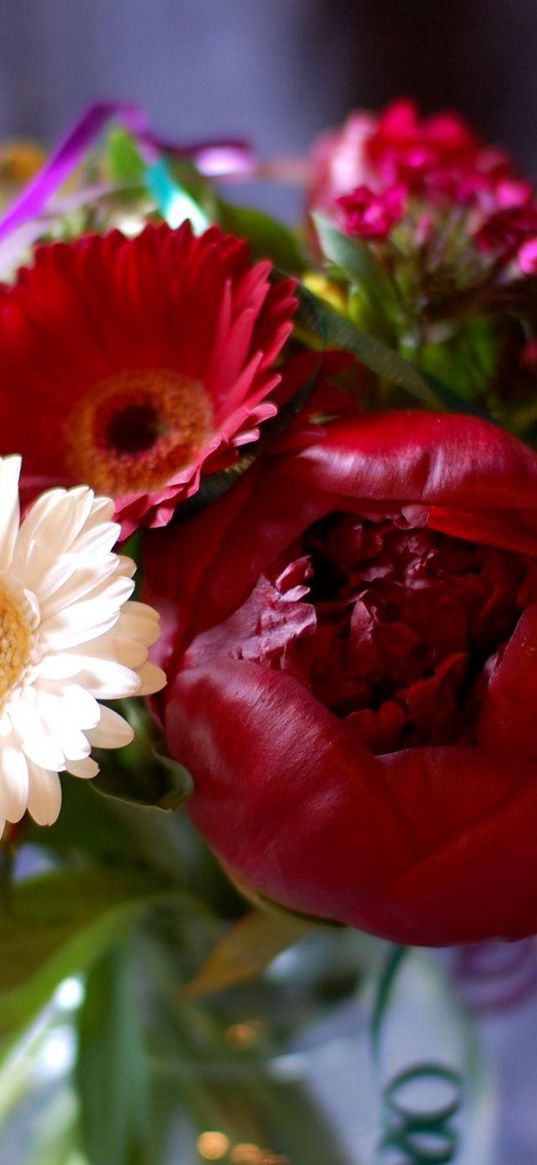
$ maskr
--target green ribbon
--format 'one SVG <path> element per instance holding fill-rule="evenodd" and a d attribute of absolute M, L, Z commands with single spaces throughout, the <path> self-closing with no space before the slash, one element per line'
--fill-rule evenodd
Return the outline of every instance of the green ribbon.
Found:
<path fill-rule="evenodd" d="M 459 1135 L 452 1122 L 460 1111 L 464 1098 L 464 1078 L 458 1070 L 442 1063 L 425 1061 L 411 1065 L 395 1074 L 382 1088 L 383 1130 L 378 1149 L 382 1157 L 395 1151 L 402 1155 L 396 1165 L 447 1165 L 455 1160 L 459 1147 Z M 380 1063 L 384 1022 L 389 1010 L 400 971 L 408 952 L 408 948 L 396 947 L 390 952 L 376 991 L 371 1024 L 371 1032 L 374 1058 L 380 1069 Z M 448 1089 L 448 1100 L 432 1109 L 415 1108 L 404 1102 L 404 1091 L 412 1082 L 441 1081 Z"/>

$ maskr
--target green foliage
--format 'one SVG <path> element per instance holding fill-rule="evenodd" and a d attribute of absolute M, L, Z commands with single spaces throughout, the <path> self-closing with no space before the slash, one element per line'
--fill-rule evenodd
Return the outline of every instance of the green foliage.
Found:
<path fill-rule="evenodd" d="M 121 127 L 114 127 L 107 136 L 105 151 L 105 158 L 113 181 L 119 185 L 143 185 L 145 169 L 145 164 L 141 156 L 134 137 Z"/>
<path fill-rule="evenodd" d="M 118 762 L 107 765 L 94 780 L 94 787 L 100 794 L 137 805 L 160 809 L 169 812 L 177 810 L 191 794 L 193 790 L 193 782 L 191 776 L 183 766 L 169 758 L 154 752 L 151 763 L 147 763 L 141 767 L 137 764 L 136 746 L 132 745 L 123 750 L 127 754 Z M 133 761 L 129 763 L 131 756 Z"/>
<path fill-rule="evenodd" d="M 396 333 L 394 322 L 397 312 L 396 287 L 381 263 L 377 261 L 370 246 L 361 239 L 349 237 L 338 230 L 330 220 L 319 214 L 313 214 L 313 218 L 321 248 L 325 257 L 334 266 L 336 274 L 350 283 L 349 311 L 355 322 L 391 344 L 396 344 Z"/>
<path fill-rule="evenodd" d="M 109 862 L 132 865 L 134 858 L 132 841 L 127 830 L 123 830 L 118 823 L 114 802 L 98 794 L 93 787 L 93 782 L 87 782 L 65 775 L 62 781 L 62 809 L 57 821 L 51 826 L 41 827 L 29 820 L 25 836 L 26 843 L 70 859 L 76 854 L 82 854 L 100 864 Z"/>
<path fill-rule="evenodd" d="M 6 1046 L 45 1006 L 56 987 L 63 979 L 86 969 L 113 940 L 148 907 L 169 892 L 168 884 L 152 875 L 128 868 L 94 867 L 90 869 L 63 868 L 16 883 L 13 889 L 9 912 L 4 908 L 0 916 L 0 1044 Z"/>
<path fill-rule="evenodd" d="M 324 301 L 302 286 L 298 288 L 299 308 L 295 318 L 295 323 L 305 342 L 313 348 L 339 348 L 352 353 L 361 362 L 388 383 L 404 389 L 429 408 L 439 408 L 442 404 L 438 392 L 420 371 L 401 357 L 398 353 L 380 340 L 356 328 L 352 323 Z"/>
<path fill-rule="evenodd" d="M 146 1165 L 149 1127 L 149 1082 L 140 1011 L 134 994 L 133 967 L 130 957 L 130 943 L 122 941 L 113 945 L 93 966 L 87 978 L 85 996 L 78 1018 L 78 1054 L 75 1074 L 80 1108 L 80 1123 L 83 1148 L 91 1165 Z"/>
<path fill-rule="evenodd" d="M 453 328 L 453 336 L 443 343 L 430 344 L 421 349 L 420 360 L 424 369 L 445 384 L 454 385 L 456 389 L 456 395 L 469 401 L 482 399 L 493 379 L 496 371 L 498 357 L 498 341 L 491 321 L 484 318 L 468 318 Z"/>
<path fill-rule="evenodd" d="M 196 975 L 179 994 L 182 1001 L 236 985 L 261 973 L 277 955 L 311 931 L 313 924 L 295 916 L 277 912 L 256 910 L 245 915 L 226 932 Z"/>
<path fill-rule="evenodd" d="M 220 201 L 218 205 L 218 220 L 224 229 L 245 239 L 249 243 L 253 260 L 270 258 L 281 270 L 297 275 L 304 271 L 306 264 L 304 253 L 296 236 L 287 226 L 263 212 L 246 207 L 237 206 Z"/>
<path fill-rule="evenodd" d="M 165 742 L 159 727 L 144 703 L 136 698 L 117 702 L 117 709 L 130 723 L 135 733 L 135 737 L 131 744 L 116 752 L 94 750 L 100 762 L 100 772 L 92 782 L 92 787 L 109 798 L 171 812 L 179 808 L 193 791 L 193 781 L 187 770 L 180 764 L 164 754 Z"/>

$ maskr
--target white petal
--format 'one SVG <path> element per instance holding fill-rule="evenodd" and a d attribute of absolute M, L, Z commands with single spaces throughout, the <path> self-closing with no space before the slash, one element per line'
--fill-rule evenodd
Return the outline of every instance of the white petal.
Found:
<path fill-rule="evenodd" d="M 115 634 L 110 639 L 110 648 L 117 662 L 134 669 L 138 668 L 147 660 L 148 654 L 148 648 L 142 643 L 131 638 L 122 638 Z"/>
<path fill-rule="evenodd" d="M 124 576 L 132 578 L 136 572 L 136 564 L 133 559 L 125 555 L 115 554 L 114 556 L 116 560 L 119 570 Z"/>
<path fill-rule="evenodd" d="M 0 459 L 0 570 L 8 570 L 12 561 L 14 547 L 19 530 L 19 495 L 18 486 L 21 464 L 21 458 L 17 456 L 11 456 Z"/>
<path fill-rule="evenodd" d="M 85 735 L 73 719 L 67 715 L 68 709 L 67 703 L 60 698 L 45 692 L 40 692 L 38 707 L 45 729 L 57 743 L 66 758 L 70 760 L 79 760 L 88 757 L 91 750 L 90 745 Z"/>
<path fill-rule="evenodd" d="M 140 694 L 142 685 L 138 673 L 112 660 L 78 656 L 80 670 L 77 674 L 78 682 L 98 699 L 110 700 L 124 698 Z"/>
<path fill-rule="evenodd" d="M 27 808 L 40 825 L 56 820 L 62 799 L 58 771 L 66 770 L 84 779 L 95 776 L 99 767 L 90 755 L 91 746 L 122 748 L 133 739 L 133 729 L 116 711 L 98 706 L 97 699 L 113 699 L 158 691 L 165 683 L 165 674 L 147 658 L 149 647 L 159 638 L 159 616 L 150 606 L 131 600 L 135 563 L 112 550 L 120 532 L 113 519 L 114 503 L 110 498 L 95 498 L 88 486 L 48 491 L 33 504 L 19 529 L 18 486 L 19 458 L 0 459 L 0 572 L 4 570 L 8 586 L 21 589 L 21 606 L 32 643 L 30 661 L 0 715 L 0 816 L 16 822 Z"/>
<path fill-rule="evenodd" d="M 28 809 L 34 820 L 40 825 L 51 825 L 57 819 L 61 805 L 61 785 L 57 771 L 47 769 L 35 763 L 29 763 L 29 790 Z"/>
<path fill-rule="evenodd" d="M 65 770 L 74 776 L 85 779 L 90 779 L 96 776 L 99 771 L 99 765 L 91 757 L 78 761 L 68 761 Z"/>
<path fill-rule="evenodd" d="M 147 695 L 155 693 L 161 690 L 167 684 L 167 678 L 165 672 L 150 660 L 149 660 L 138 669 L 138 675 L 141 682 L 141 686 L 139 692 L 140 695 Z"/>
<path fill-rule="evenodd" d="M 55 654 L 51 652 L 45 655 L 39 663 L 38 668 L 38 674 L 44 681 L 57 681 L 71 679 L 78 676 L 78 673 L 81 669 L 80 660 L 78 656 L 67 652 Z"/>
<path fill-rule="evenodd" d="M 54 512 L 61 504 L 67 491 L 59 489 L 49 490 L 34 501 L 27 513 L 21 525 L 13 557 L 13 566 L 18 574 L 24 573 L 27 567 L 30 555 L 35 553 L 35 547 L 39 548 L 41 554 L 48 557 L 48 549 L 49 519 L 54 523 Z"/>
<path fill-rule="evenodd" d="M 114 628 L 118 617 L 116 611 L 101 603 L 82 613 L 78 605 L 72 611 L 70 607 L 45 622 L 40 629 L 40 645 L 43 651 L 47 652 L 51 651 L 56 652 L 65 651 L 71 648 L 78 648 L 95 638 L 99 638 Z"/>
<path fill-rule="evenodd" d="M 134 586 L 132 579 L 118 578 L 110 581 L 96 598 L 90 598 L 64 607 L 42 623 L 40 630 L 40 639 L 44 650 L 65 650 L 70 647 L 75 647 L 104 634 L 114 626 L 118 619 L 121 606 L 128 598 Z"/>
<path fill-rule="evenodd" d="M 28 766 L 23 752 L 12 744 L 0 747 L 0 811 L 3 817 L 12 822 L 16 822 L 20 820 L 26 810 L 28 802 Z"/>
<path fill-rule="evenodd" d="M 12 723 L 6 708 L 0 714 L 0 738 L 4 738 L 12 732 Z M 5 742 L 0 739 L 0 747 Z"/>
<path fill-rule="evenodd" d="M 61 556 L 54 568 L 46 573 L 39 585 L 39 599 L 44 621 L 49 618 L 58 611 L 79 602 L 83 599 L 93 599 L 106 592 L 111 580 L 118 576 L 118 566 L 115 555 L 111 554 L 98 563 L 85 562 L 84 558 L 79 559 L 72 555 Z"/>
<path fill-rule="evenodd" d="M 72 578 L 73 574 L 77 569 L 78 563 L 75 556 L 68 554 L 61 554 L 52 565 L 48 562 L 42 564 L 43 569 L 39 569 L 33 557 L 24 579 L 31 580 L 39 599 L 42 610 L 46 602 L 50 602 L 57 593 L 62 592 Z M 33 546 L 38 546 L 34 541 Z"/>
<path fill-rule="evenodd" d="M 36 585 L 45 570 L 54 563 L 58 556 L 71 550 L 77 553 L 83 552 L 84 546 L 105 545 L 110 550 L 119 535 L 119 526 L 107 520 L 113 511 L 113 503 L 108 499 L 95 499 L 92 491 L 86 486 L 67 491 L 62 489 L 50 490 L 35 501 L 28 512 L 22 524 L 17 541 L 13 561 L 14 569 L 19 577 L 24 573 L 29 580 L 30 568 Z M 35 550 L 37 545 L 38 551 L 37 558 Z"/>
<path fill-rule="evenodd" d="M 134 731 L 128 722 L 112 709 L 105 706 L 101 708 L 101 719 L 99 725 L 94 729 L 88 732 L 88 737 L 92 745 L 103 748 L 120 748 L 130 743 L 134 737 Z"/>
<path fill-rule="evenodd" d="M 147 604 L 143 603 L 138 600 L 130 600 L 125 606 L 124 611 L 134 616 L 158 621 L 160 617 L 157 611 L 152 607 Z"/>
<path fill-rule="evenodd" d="M 60 688 L 61 698 L 65 703 L 67 714 L 72 716 L 83 731 L 93 728 L 99 723 L 101 709 L 95 699 L 87 690 L 76 684 L 70 684 Z"/>
<path fill-rule="evenodd" d="M 27 701 L 20 700 L 10 702 L 10 715 L 27 759 L 33 761 L 38 765 L 42 765 L 46 768 L 58 771 L 65 767 L 65 756 L 58 740 L 54 738 L 44 724 L 40 715 L 36 703 L 32 708 Z"/>
<path fill-rule="evenodd" d="M 76 548 L 77 553 L 96 557 L 105 553 L 110 552 L 117 541 L 120 533 L 120 527 L 117 523 L 107 522 L 93 528 L 87 529 L 80 537 L 77 541 Z"/>
<path fill-rule="evenodd" d="M 150 608 L 145 608 L 147 614 L 139 612 L 138 607 L 143 609 L 143 605 L 129 600 L 125 605 L 120 614 L 116 630 L 116 634 L 121 636 L 135 639 L 140 641 L 148 648 L 158 641 L 161 631 L 159 615 Z"/>

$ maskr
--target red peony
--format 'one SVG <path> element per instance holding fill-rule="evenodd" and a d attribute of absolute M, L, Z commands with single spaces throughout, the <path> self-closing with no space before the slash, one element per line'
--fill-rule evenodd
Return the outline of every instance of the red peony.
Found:
<path fill-rule="evenodd" d="M 187 224 L 175 231 L 165 226 L 149 226 L 137 237 L 129 240 L 116 231 L 38 248 L 33 267 L 20 271 L 14 287 L 3 290 L 0 306 L 0 398 L 1 452 L 21 452 L 25 460 L 27 497 L 50 485 L 85 482 L 114 499 L 125 534 L 141 523 L 160 526 L 168 522 L 179 500 L 197 491 L 201 472 L 222 468 L 233 456 L 235 447 L 256 438 L 258 423 L 276 412 L 267 396 L 280 379 L 273 364 L 291 330 L 295 304 L 291 279 L 270 285 L 270 262 L 251 264 L 246 243 L 213 227 L 197 239 Z"/>
<path fill-rule="evenodd" d="M 298 452 L 259 460 L 228 495 L 203 513 L 170 530 L 150 536 L 146 572 L 150 599 L 160 607 L 165 629 L 158 656 L 170 678 L 162 709 L 170 752 L 191 770 L 196 785 L 189 809 L 196 824 L 231 871 L 264 894 L 296 910 L 339 920 L 404 943 L 433 945 L 473 941 L 498 936 L 515 940 L 537 930 L 537 456 L 501 429 L 469 417 L 403 412 L 335 422 L 317 442 Z"/>

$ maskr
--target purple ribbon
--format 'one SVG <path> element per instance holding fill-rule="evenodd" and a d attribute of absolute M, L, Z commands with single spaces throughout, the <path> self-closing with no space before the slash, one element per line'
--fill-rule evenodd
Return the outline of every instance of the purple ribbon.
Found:
<path fill-rule="evenodd" d="M 91 106 L 83 113 L 60 143 L 42 168 L 0 219 L 0 241 L 23 224 L 40 216 L 51 198 L 70 176 L 107 123 L 113 119 L 118 120 L 136 139 L 143 157 L 151 165 L 163 151 L 190 158 L 201 172 L 209 177 L 249 174 L 253 172 L 255 164 L 251 147 L 243 141 L 214 141 L 185 144 L 167 142 L 150 133 L 147 113 L 136 105 L 118 102 L 100 102 Z"/>

